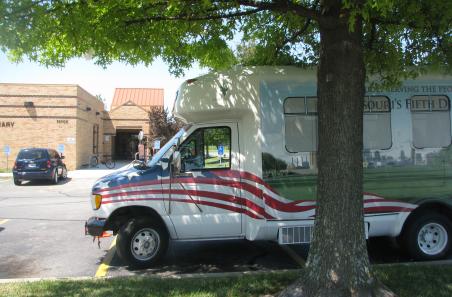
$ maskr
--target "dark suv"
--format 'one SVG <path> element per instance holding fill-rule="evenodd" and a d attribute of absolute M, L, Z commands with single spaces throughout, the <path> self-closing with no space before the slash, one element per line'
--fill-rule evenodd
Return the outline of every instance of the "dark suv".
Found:
<path fill-rule="evenodd" d="M 13 170 L 14 184 L 17 185 L 21 185 L 22 181 L 27 180 L 51 180 L 53 184 L 57 184 L 60 178 L 65 180 L 67 177 L 67 171 L 66 166 L 63 162 L 64 156 L 61 156 L 56 150 L 41 148 L 28 148 L 26 149 L 22 149 L 19 153 L 14 164 Z"/>

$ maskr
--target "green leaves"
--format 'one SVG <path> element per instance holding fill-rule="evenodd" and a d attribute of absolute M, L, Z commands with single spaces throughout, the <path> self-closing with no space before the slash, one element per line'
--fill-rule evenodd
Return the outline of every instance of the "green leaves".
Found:
<path fill-rule="evenodd" d="M 48 66 L 63 66 L 71 57 L 90 56 L 96 64 L 105 66 L 116 60 L 131 64 L 151 64 L 156 57 L 160 57 L 169 64 L 172 73 L 179 75 L 196 61 L 202 66 L 217 69 L 226 68 L 234 64 L 274 65 L 289 64 L 313 66 L 318 62 L 320 37 L 317 23 L 303 15 L 303 10 L 288 10 L 278 1 L 255 2 L 251 7 L 241 1 L 183 0 L 122 1 L 118 0 L 50 1 L 29 0 L 17 1 L 0 0 L 0 47 L 14 62 L 26 58 Z M 452 2 L 447 0 L 422 0 L 418 1 L 404 0 L 368 0 L 364 1 L 344 0 L 339 14 L 348 21 L 351 32 L 358 17 L 364 22 L 363 47 L 365 51 L 368 75 L 377 74 L 383 79 L 390 81 L 406 71 L 407 67 L 436 67 L 450 72 L 452 55 L 451 45 Z M 291 5 L 320 13 L 320 8 L 315 0 L 291 1 Z"/>

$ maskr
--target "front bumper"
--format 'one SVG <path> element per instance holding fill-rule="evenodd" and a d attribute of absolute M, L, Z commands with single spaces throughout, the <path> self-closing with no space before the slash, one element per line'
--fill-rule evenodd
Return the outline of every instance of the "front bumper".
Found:
<path fill-rule="evenodd" d="M 104 228 L 106 223 L 106 219 L 102 218 L 95 217 L 91 217 L 85 223 L 85 235 L 97 236 L 101 236 L 104 231 Z"/>

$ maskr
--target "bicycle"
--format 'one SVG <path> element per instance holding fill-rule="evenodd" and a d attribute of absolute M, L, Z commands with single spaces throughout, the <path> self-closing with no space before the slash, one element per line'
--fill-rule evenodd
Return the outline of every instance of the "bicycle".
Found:
<path fill-rule="evenodd" d="M 101 159 L 101 164 L 105 165 L 108 169 L 112 169 L 115 168 L 115 162 L 111 157 L 110 155 L 104 155 L 102 161 Z M 99 162 L 98 156 L 97 155 L 93 155 L 90 159 L 90 167 L 97 167 Z"/>

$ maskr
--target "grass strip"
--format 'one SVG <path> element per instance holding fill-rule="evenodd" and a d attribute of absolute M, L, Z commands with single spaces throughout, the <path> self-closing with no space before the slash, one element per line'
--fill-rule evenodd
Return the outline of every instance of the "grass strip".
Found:
<path fill-rule="evenodd" d="M 44 281 L 24 283 L 9 283 L 0 285 L 0 296 L 4 297 L 27 296 L 45 297 L 50 296 L 104 296 L 108 297 L 125 296 L 129 297 L 138 296 L 184 296 L 191 297 L 256 296 L 266 296 L 276 294 L 298 277 L 298 272 L 291 272 L 245 275 L 238 277 L 223 277 L 168 279 L 162 279 L 146 277 L 135 277 L 70 281 L 66 280 L 60 281 Z M 448 297 L 452 296 L 452 266 L 426 265 L 392 265 L 375 267 L 374 272 L 381 281 L 401 297 L 423 296 Z"/>

